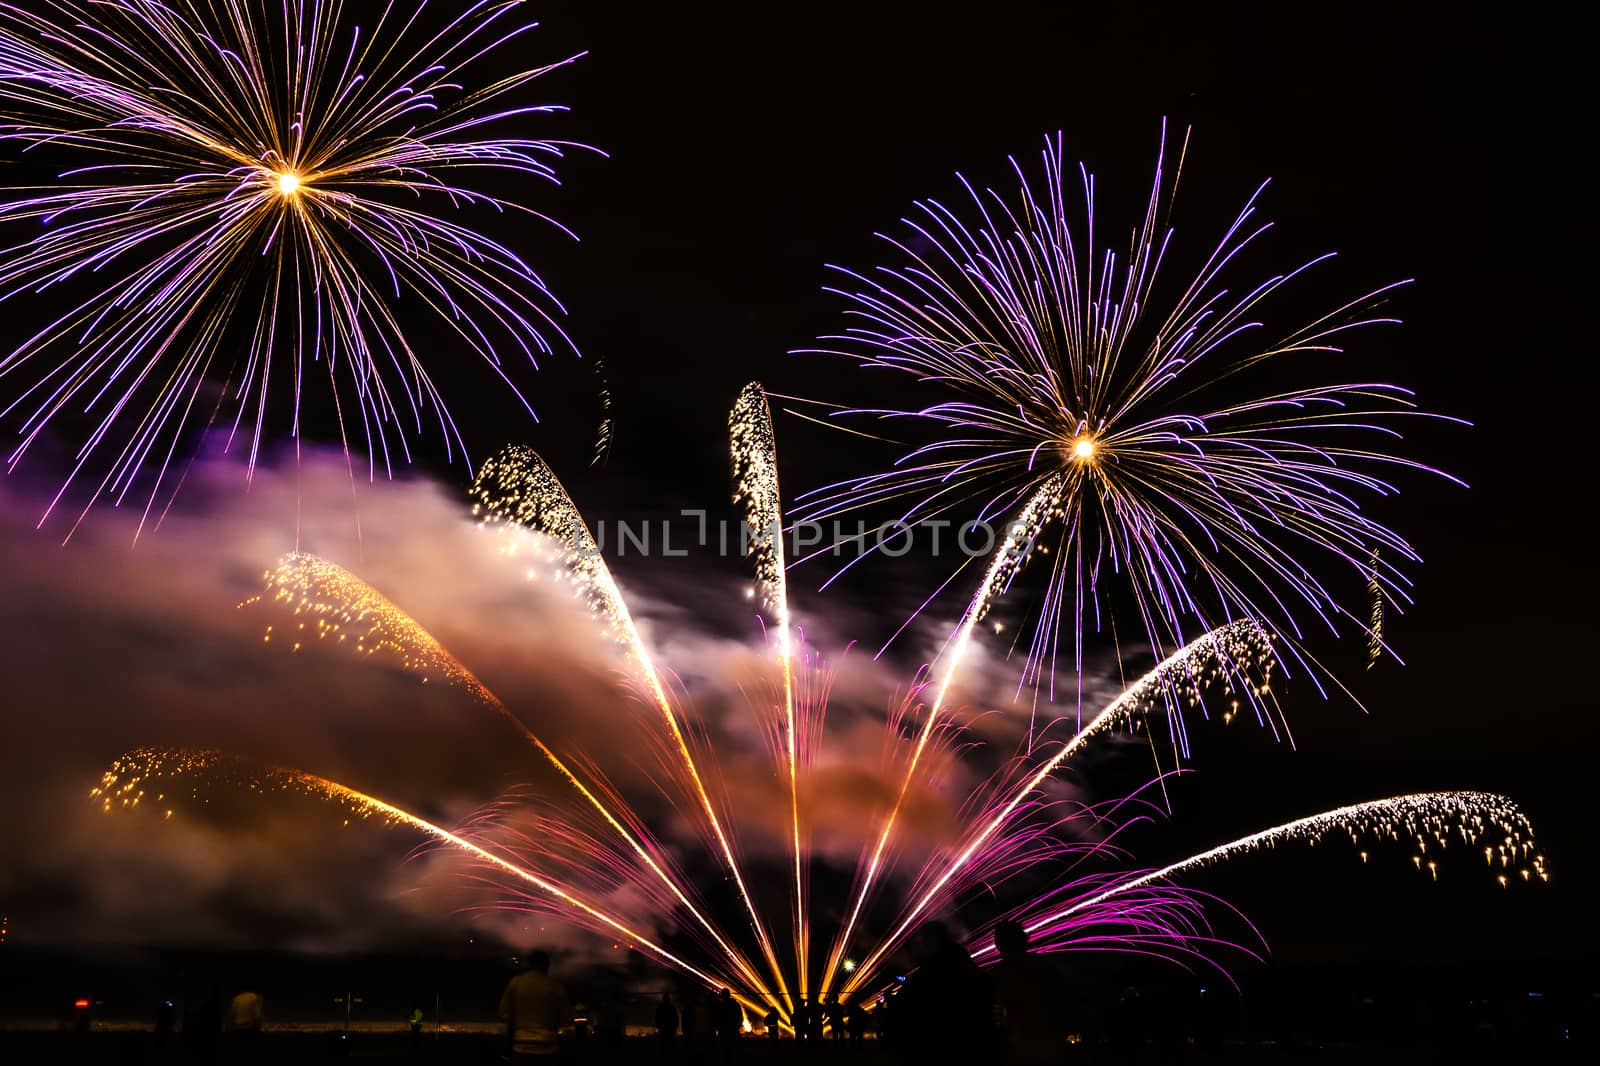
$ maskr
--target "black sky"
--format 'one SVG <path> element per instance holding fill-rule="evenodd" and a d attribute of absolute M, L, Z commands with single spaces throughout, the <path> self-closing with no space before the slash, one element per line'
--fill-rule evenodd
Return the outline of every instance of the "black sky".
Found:
<path fill-rule="evenodd" d="M 1523 803 L 1539 830 L 1555 879 L 1545 895 L 1508 902 L 1468 884 L 1420 896 L 1403 875 L 1346 870 L 1345 857 L 1257 862 L 1206 882 L 1255 915 L 1283 958 L 1538 956 L 1600 950 L 1590 898 L 1599 886 L 1587 786 L 1599 738 L 1592 676 L 1595 576 L 1588 535 L 1594 360 L 1588 251 L 1597 235 L 1570 29 L 1533 23 L 1520 5 L 1030 5 L 997 0 L 955 8 L 899 3 L 630 4 L 532 3 L 546 27 L 533 45 L 550 58 L 585 49 L 590 55 L 543 86 L 575 112 L 548 128 L 606 149 L 610 158 L 574 157 L 560 191 L 530 190 L 583 238 L 576 246 L 537 230 L 520 242 L 563 301 L 586 362 L 555 360 L 526 384 L 545 421 L 536 428 L 476 376 L 462 375 L 452 404 L 478 456 L 513 438 L 543 450 L 586 510 L 646 513 L 723 504 L 726 494 L 724 414 L 739 386 L 758 377 L 773 391 L 848 402 L 862 395 L 844 365 L 787 353 L 835 326 L 840 305 L 821 291 L 827 262 L 866 266 L 878 261 L 871 233 L 891 227 L 915 198 L 954 194 L 954 171 L 1001 183 L 1007 154 L 1035 157 L 1043 135 L 1059 130 L 1114 197 L 1144 194 L 1162 120 L 1195 130 L 1175 224 L 1203 242 L 1270 176 L 1263 212 L 1280 225 L 1271 256 L 1279 267 L 1331 248 L 1342 258 L 1320 307 L 1404 276 L 1418 279 L 1393 305 L 1405 326 L 1358 338 L 1363 361 L 1418 392 L 1424 407 L 1469 419 L 1475 428 L 1422 433 L 1413 447 L 1471 483 L 1470 491 L 1415 479 L 1389 518 L 1423 553 L 1416 608 L 1389 628 L 1408 665 L 1343 663 L 1370 715 L 1301 687 L 1290 710 L 1297 750 L 1201 729 L 1196 777 L 1184 785 L 1167 855 L 1327 806 L 1404 791 L 1461 787 L 1506 791 Z M 778 429 L 790 494 L 883 459 L 781 415 Z M 598 358 L 604 360 L 618 430 L 607 465 L 589 469 Z M 886 566 L 850 594 L 909 579 Z"/>

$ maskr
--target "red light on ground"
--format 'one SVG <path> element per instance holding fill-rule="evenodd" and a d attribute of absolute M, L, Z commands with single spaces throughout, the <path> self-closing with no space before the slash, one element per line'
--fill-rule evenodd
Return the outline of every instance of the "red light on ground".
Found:
<path fill-rule="evenodd" d="M 79 998 L 74 1001 L 74 1008 L 81 1010 L 87 1010 L 90 1006 L 90 1000 L 85 998 Z"/>

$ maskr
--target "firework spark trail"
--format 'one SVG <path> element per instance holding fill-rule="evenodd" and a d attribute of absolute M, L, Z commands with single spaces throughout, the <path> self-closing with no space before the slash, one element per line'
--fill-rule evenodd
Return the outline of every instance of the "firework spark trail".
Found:
<path fill-rule="evenodd" d="M 1381 656 L 1384 646 L 1383 638 L 1384 620 L 1384 592 L 1383 587 L 1377 576 L 1377 567 L 1379 556 L 1379 549 L 1373 548 L 1367 590 L 1372 602 L 1368 633 L 1368 654 L 1367 669 L 1372 669 Z"/>
<path fill-rule="evenodd" d="M 1213 967 L 1232 984 L 1232 977 L 1205 948 L 1222 948 L 1240 952 L 1258 962 L 1263 956 L 1256 949 L 1218 935 L 1207 911 L 1217 905 L 1239 920 L 1263 949 L 1267 941 L 1244 914 L 1209 893 L 1173 884 L 1152 883 L 1131 889 L 1075 913 L 1070 919 L 1050 928 L 1048 940 L 1030 939 L 1030 949 L 1043 953 L 1085 949 L 1131 953 L 1175 961 L 1187 968 L 1198 963 Z M 1083 900 L 1125 880 L 1127 873 L 1101 873 L 1081 876 L 1060 886 L 1048 896 L 1029 905 L 1036 908 L 1052 899 Z M 994 965 L 1001 961 L 992 948 L 995 922 L 968 942 L 980 966 Z"/>
<path fill-rule="evenodd" d="M 775 618 L 783 681 L 784 741 L 789 782 L 795 891 L 793 910 L 798 996 L 807 996 L 809 972 L 809 926 L 806 914 L 807 892 L 805 850 L 802 839 L 799 791 L 799 747 L 792 662 L 791 627 L 782 528 L 782 512 L 775 439 L 767 396 L 760 382 L 751 382 L 741 391 L 729 416 L 730 449 L 735 487 L 734 502 L 743 505 L 745 525 L 751 539 L 748 554 L 755 559 L 757 584 L 763 605 Z"/>
<path fill-rule="evenodd" d="M 503 714 L 522 729 L 527 729 L 479 680 L 428 631 L 369 584 L 337 564 L 307 553 L 295 552 L 284 556 L 277 567 L 264 573 L 267 590 L 240 603 L 240 609 L 252 608 L 269 600 L 301 619 L 287 636 L 292 651 L 300 650 L 308 636 L 350 645 L 356 654 L 388 657 L 427 684 L 435 675 L 469 692 L 473 697 Z M 275 625 L 266 625 L 263 642 L 285 641 Z"/>
<path fill-rule="evenodd" d="M 603 357 L 597 357 L 594 362 L 594 371 L 597 379 L 601 412 L 601 417 L 597 427 L 595 440 L 591 458 L 591 465 L 603 465 L 610 453 L 614 437 L 615 426 L 612 397 L 608 375 Z"/>
<path fill-rule="evenodd" d="M 0 222 L 34 223 L 34 236 L 0 249 L 0 300 L 71 283 L 90 293 L 0 359 L 0 377 L 22 382 L 1 413 L 21 412 L 20 440 L 7 459 L 13 468 L 50 424 L 71 413 L 93 418 L 53 510 L 98 454 L 109 456 L 93 497 L 127 498 L 148 462 L 155 464 L 146 518 L 187 430 L 223 417 L 232 443 L 243 430 L 252 472 L 268 429 L 270 395 L 293 395 L 290 431 L 298 439 L 307 371 L 324 364 L 341 441 L 364 437 L 371 476 L 408 452 L 430 408 L 451 459 L 465 443 L 395 310 L 402 300 L 441 320 L 449 336 L 474 352 L 522 399 L 496 349 L 519 350 L 531 363 L 571 343 L 554 317 L 562 309 L 527 262 L 489 235 L 449 216 L 464 207 L 545 216 L 465 183 L 464 175 L 490 171 L 550 181 L 570 142 L 494 134 L 493 127 L 565 109 L 514 100 L 538 77 L 570 61 L 495 74 L 535 26 L 517 21 L 518 4 L 479 0 L 455 8 L 422 0 L 403 14 L 390 5 L 363 36 L 339 0 L 285 0 L 279 13 L 265 0 L 45 0 L 33 10 L 0 4 L 0 139 L 64 162 L 57 181 L 0 203 Z M 235 410 L 206 412 L 201 386 L 219 380 Z M 348 411 L 359 413 L 360 430 L 344 425 Z"/>
<path fill-rule="evenodd" d="M 756 566 L 756 584 L 763 608 L 770 612 L 780 627 L 781 639 L 786 639 L 790 622 L 787 592 L 776 447 L 767 395 L 759 382 L 752 382 L 741 390 L 730 413 L 728 422 L 735 504 L 742 506 L 750 539 L 747 553 Z M 780 642 L 780 651 L 787 654 L 787 645 Z"/>
<path fill-rule="evenodd" d="M 944 651 L 944 670 L 903 776 L 895 803 L 888 813 L 860 877 L 849 914 L 832 949 L 819 991 L 826 996 L 843 960 L 861 912 L 876 881 L 895 828 L 898 816 L 938 721 L 950 687 L 977 626 L 1027 559 L 1034 539 L 1058 504 L 1061 478 L 1050 478 L 1037 490 L 1008 529 L 962 619 Z"/>
<path fill-rule="evenodd" d="M 1304 840 L 1315 843 L 1332 832 L 1343 831 L 1357 844 L 1363 834 L 1378 839 L 1400 840 L 1402 833 L 1410 834 L 1419 849 L 1415 861 L 1419 869 L 1425 862 L 1436 879 L 1436 861 L 1424 860 L 1430 841 L 1442 850 L 1454 836 L 1470 847 L 1485 841 L 1484 853 L 1492 869 L 1497 859 L 1504 870 L 1514 862 L 1524 863 L 1517 871 L 1525 881 L 1535 876 L 1548 881 L 1543 856 L 1534 852 L 1532 825 L 1512 800 L 1494 793 L 1458 791 L 1410 794 L 1345 806 L 1259 831 L 1095 893 L 1053 913 L 1023 923 L 1029 934 L 1048 934 L 1053 926 L 1115 897 L 1202 866 L 1285 841 Z M 994 952 L 992 942 L 974 955 Z M 1498 878 L 1503 885 L 1508 879 L 1503 872 Z"/>
<path fill-rule="evenodd" d="M 1223 622 L 1252 617 L 1281 637 L 1320 688 L 1322 672 L 1301 648 L 1302 621 L 1315 621 L 1337 634 L 1346 620 L 1366 628 L 1312 563 L 1378 580 L 1392 603 L 1409 603 L 1402 566 L 1419 560 L 1402 536 L 1364 513 L 1362 497 L 1393 494 L 1387 471 L 1431 468 L 1360 442 L 1379 436 L 1397 438 L 1401 420 L 1427 416 L 1399 386 L 1359 381 L 1252 394 L 1240 373 L 1295 354 L 1334 353 L 1344 331 L 1393 319 L 1361 314 L 1394 286 L 1368 294 L 1270 344 L 1249 341 L 1261 303 L 1322 258 L 1232 294 L 1218 281 L 1226 268 L 1270 227 L 1255 220 L 1256 196 L 1252 196 L 1169 312 L 1162 315 L 1155 285 L 1173 238 L 1165 220 L 1177 180 L 1168 174 L 1164 134 L 1149 197 L 1124 257 L 1096 245 L 1093 178 L 1082 168 L 1082 197 L 1069 195 L 1072 180 L 1060 137 L 1046 140 L 1041 183 L 1014 160 L 1015 196 L 963 183 L 966 208 L 924 200 L 903 220 L 906 235 L 884 238 L 904 264 L 861 273 L 841 269 L 850 325 L 813 350 L 904 374 L 954 396 L 930 405 L 834 412 L 900 420 L 903 430 L 926 426 L 929 439 L 883 471 L 803 494 L 798 516 L 817 520 L 895 502 L 904 523 L 1021 503 L 1040 485 L 1066 474 L 1060 509 L 1062 540 L 1028 654 L 1027 678 L 1051 679 L 1056 649 L 1070 636 L 1081 657 L 1083 634 L 1111 605 L 1107 573 L 1131 595 L 1146 643 L 1160 656 Z M 1384 549 L 1384 563 L 1368 567 L 1374 548 Z"/>
<path fill-rule="evenodd" d="M 678 967 L 715 987 L 717 980 L 568 889 L 469 840 L 401 808 L 360 791 L 319 776 L 290 768 L 273 767 L 264 770 L 254 790 L 292 787 L 343 806 L 363 817 L 375 814 L 391 822 L 403 824 L 462 851 L 534 887 L 576 911 L 601 927 L 643 946 L 664 961 Z M 204 771 L 226 761 L 219 753 L 204 751 L 165 752 L 147 749 L 129 753 L 116 761 L 90 796 L 103 801 L 104 809 L 137 806 L 146 791 L 139 786 L 149 777 L 182 775 Z"/>
<path fill-rule="evenodd" d="M 981 826 L 929 886 L 918 895 L 890 934 L 863 960 L 842 990 L 848 995 L 869 979 L 876 966 L 939 898 L 941 893 L 994 838 L 1030 796 L 1091 738 L 1148 710 L 1177 690 L 1184 690 L 1196 701 L 1207 663 L 1216 676 L 1235 684 L 1244 683 L 1244 666 L 1252 666 L 1264 676 L 1270 676 L 1271 646 L 1269 635 L 1252 621 L 1224 626 L 1200 637 L 1159 664 L 1130 686 L 1019 784 L 992 814 L 984 812 Z"/>
<path fill-rule="evenodd" d="M 460 687 L 516 728 L 546 759 L 557 772 L 587 802 L 712 939 L 738 973 L 753 986 L 761 985 L 753 968 L 683 889 L 680 878 L 664 868 L 668 860 L 639 833 L 624 823 L 602 797 L 422 625 L 370 585 L 338 565 L 307 553 L 292 553 L 265 575 L 272 601 L 292 609 L 294 615 L 310 617 L 311 632 L 324 641 L 330 637 L 342 644 L 353 633 L 357 654 L 375 655 L 382 652 L 397 660 L 401 668 L 427 681 L 435 674 Z M 307 631 L 305 622 L 299 622 L 292 650 L 298 650 Z M 245 601 L 240 607 L 254 606 L 264 597 L 258 596 Z M 270 643 L 274 629 L 269 624 L 264 639 Z"/>
<path fill-rule="evenodd" d="M 780 996 L 787 999 L 789 992 L 773 946 L 742 873 L 728 835 L 716 810 L 674 709 L 623 598 L 581 514 L 549 466 L 530 448 L 510 445 L 483 466 L 471 489 L 474 509 L 486 522 L 498 521 L 529 529 L 555 539 L 586 603 L 612 628 L 638 665 L 662 716 L 698 802 L 707 819 L 721 858 L 739 894 Z"/>

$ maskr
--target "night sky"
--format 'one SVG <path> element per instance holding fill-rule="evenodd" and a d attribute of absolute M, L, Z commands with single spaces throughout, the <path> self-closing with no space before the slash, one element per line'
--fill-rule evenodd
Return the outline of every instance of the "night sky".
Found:
<path fill-rule="evenodd" d="M 883 258 L 872 233 L 890 228 L 917 197 L 956 197 L 956 170 L 984 183 L 1006 184 L 1008 154 L 1035 161 L 1044 135 L 1057 131 L 1099 177 L 1104 218 L 1126 218 L 1145 193 L 1162 123 L 1194 130 L 1173 224 L 1204 248 L 1264 178 L 1262 213 L 1280 226 L 1258 261 L 1269 271 L 1333 249 L 1341 258 L 1325 277 L 1293 291 L 1279 312 L 1318 311 L 1393 280 L 1416 278 L 1389 306 L 1405 323 L 1355 336 L 1350 365 L 1416 389 L 1423 407 L 1474 423 L 1417 431 L 1408 448 L 1472 486 L 1413 477 L 1382 514 L 1423 553 L 1414 610 L 1389 616 L 1388 636 L 1405 659 L 1364 672 L 1358 638 L 1319 648 L 1368 709 L 1296 684 L 1287 699 L 1294 749 L 1238 726 L 1197 728 L 1195 774 L 1175 785 L 1173 821 L 1141 838 L 1141 858 L 1156 863 L 1299 814 L 1397 792 L 1462 788 L 1508 792 L 1533 818 L 1554 879 L 1542 889 L 1505 893 L 1467 867 L 1442 886 L 1421 885 L 1399 858 L 1384 870 L 1363 869 L 1345 849 L 1251 859 L 1197 880 L 1252 915 L 1282 961 L 1547 958 L 1600 952 L 1592 900 L 1600 887 L 1587 786 L 1600 733 L 1590 670 L 1596 633 L 1586 457 L 1595 373 L 1587 248 L 1597 235 L 1576 74 L 1561 27 L 1526 25 L 1526 8 L 1467 3 L 1433 14 L 1394 5 L 1107 7 L 992 2 L 936 12 L 924 4 L 819 2 L 797 6 L 538 3 L 540 56 L 591 53 L 536 90 L 574 108 L 543 130 L 604 148 L 608 158 L 578 153 L 562 166 L 562 188 L 530 187 L 538 205 L 578 231 L 580 243 L 513 221 L 506 228 L 562 300 L 584 360 L 557 357 L 521 380 L 544 421 L 535 426 L 477 367 L 440 375 L 476 459 L 511 439 L 540 449 L 590 516 L 651 516 L 727 505 L 725 411 L 742 384 L 760 378 L 772 392 L 846 403 L 869 400 L 885 385 L 828 358 L 788 354 L 838 326 L 841 301 L 823 292 L 829 262 L 867 268 Z M 829 592 L 814 591 L 830 571 L 799 569 L 792 578 L 801 609 L 897 624 L 906 602 L 945 574 L 914 560 L 881 560 Z M 880 465 L 893 453 L 777 414 L 786 495 Z M 599 410 L 597 361 L 611 393 L 616 438 L 603 466 L 588 465 Z M 467 470 L 438 460 L 437 439 L 424 443 L 423 471 L 463 486 Z M 5 699 L 8 732 L 27 738 L 36 712 Z M 670 561 L 620 561 L 618 573 L 641 582 Z M 47 459 L 16 476 L 42 480 L 57 472 Z M 41 533 L 39 553 L 73 552 Z"/>

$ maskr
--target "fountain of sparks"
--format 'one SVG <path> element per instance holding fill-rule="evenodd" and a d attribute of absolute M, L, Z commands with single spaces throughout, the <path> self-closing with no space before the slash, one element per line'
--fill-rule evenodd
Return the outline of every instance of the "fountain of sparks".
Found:
<path fill-rule="evenodd" d="M 1186 712 L 1248 713 L 1277 732 L 1285 727 L 1273 688 L 1274 636 L 1250 619 L 1223 624 L 1168 655 L 1081 726 L 1075 711 L 1040 731 L 958 801 L 963 816 L 954 841 L 922 848 L 908 846 L 901 807 L 941 763 L 977 746 L 950 698 L 981 619 L 1027 558 L 1032 535 L 1058 505 L 1047 484 L 1026 506 L 1024 520 L 1000 543 L 973 597 L 925 678 L 884 719 L 884 779 L 893 802 L 862 813 L 858 861 L 835 927 L 824 931 L 808 896 L 813 863 L 806 783 L 823 742 L 831 672 L 792 626 L 781 537 L 782 516 L 770 408 L 759 384 L 743 390 L 731 416 L 735 496 L 750 527 L 759 603 L 772 625 L 770 690 L 746 694 L 772 740 L 772 782 L 787 813 L 779 842 L 731 806 L 719 752 L 693 724 L 693 706 L 665 683 L 578 508 L 548 466 L 528 448 L 508 448 L 484 467 L 472 490 L 473 509 L 506 553 L 541 551 L 621 648 L 648 713 L 628 725 L 647 730 L 655 759 L 650 796 L 632 796 L 585 751 L 557 750 L 408 614 L 360 578 L 327 561 L 295 553 L 267 574 L 265 592 L 239 606 L 277 613 L 262 635 L 268 645 L 332 643 L 415 676 L 462 690 L 516 730 L 555 777 L 558 794 L 544 796 L 540 835 L 496 832 L 493 821 L 448 829 L 379 797 L 305 771 L 251 765 L 213 752 L 136 750 L 113 763 L 92 796 L 108 812 L 154 805 L 171 818 L 175 805 L 214 789 L 301 793 L 330 802 L 351 817 L 401 826 L 464 856 L 517 907 L 556 915 L 615 940 L 708 985 L 732 988 L 747 1012 L 777 1011 L 786 1023 L 803 997 L 874 995 L 896 951 L 923 920 L 963 912 L 981 885 L 989 897 L 1019 896 L 986 920 L 1020 919 L 1043 951 L 1071 950 L 1092 933 L 1095 944 L 1189 961 L 1221 942 L 1209 927 L 1205 896 L 1178 883 L 1185 873 L 1273 846 L 1347 836 L 1357 848 L 1413 846 L 1416 867 L 1436 879 L 1447 843 L 1482 852 L 1499 883 L 1548 879 L 1527 818 L 1506 797 L 1480 792 L 1432 792 L 1358 803 L 1261 831 L 1154 870 L 1077 871 L 1112 855 L 1121 803 L 1074 806 L 1049 790 L 1052 779 L 1092 742 L 1132 731 Z M 695 842 L 650 824 L 659 802 L 694 825 L 704 853 L 694 860 L 718 868 L 732 903 L 719 907 L 686 859 Z M 754 852 L 785 854 L 784 901 L 793 943 L 778 944 L 770 899 L 747 868 Z M 980 963 L 994 959 L 985 919 L 970 943 Z M 831 942 L 820 968 L 809 950 L 819 933 Z M 1036 877 L 1047 868 L 1061 874 L 1041 892 Z"/>

